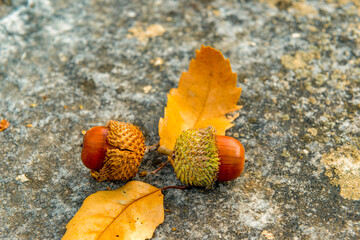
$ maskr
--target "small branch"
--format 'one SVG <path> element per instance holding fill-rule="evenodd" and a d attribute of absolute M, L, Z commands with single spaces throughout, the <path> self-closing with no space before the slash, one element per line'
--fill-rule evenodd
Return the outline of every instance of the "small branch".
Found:
<path fill-rule="evenodd" d="M 161 188 L 161 190 L 164 190 L 173 188 L 183 190 L 190 188 L 187 186 L 169 186 Z"/>
<path fill-rule="evenodd" d="M 169 159 L 164 163 L 157 169 L 149 173 L 151 174 L 155 174 L 160 170 L 168 163 L 171 161 Z"/>
<path fill-rule="evenodd" d="M 159 146 L 159 143 L 156 143 L 156 144 L 148 146 L 145 147 L 145 154 L 149 152 L 151 152 L 157 150 Z"/>

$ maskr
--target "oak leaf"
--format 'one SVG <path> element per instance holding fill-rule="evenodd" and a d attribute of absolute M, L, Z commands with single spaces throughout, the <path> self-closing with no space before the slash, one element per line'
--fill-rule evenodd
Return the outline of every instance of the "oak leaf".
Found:
<path fill-rule="evenodd" d="M 236 87 L 237 79 L 237 74 L 232 72 L 229 60 L 225 60 L 221 52 L 210 47 L 206 47 L 202 46 L 200 51 L 196 50 L 196 58 L 191 60 L 188 72 L 182 74 L 177 89 L 173 88 L 167 96 L 168 100 L 164 113 L 164 117 L 159 120 L 159 126 L 160 145 L 172 150 L 177 138 L 183 130 L 191 128 L 204 128 L 211 126 L 215 128 L 218 135 L 224 135 L 226 130 L 233 126 L 232 122 L 235 118 L 227 118 L 226 115 L 242 108 L 236 104 L 241 94 L 241 88 Z"/>
<path fill-rule="evenodd" d="M 10 124 L 6 119 L 2 119 L 0 122 L 0 131 L 2 131 L 6 129 L 10 126 Z"/>
<path fill-rule="evenodd" d="M 160 189 L 148 184 L 138 181 L 130 181 L 125 185 L 116 190 L 108 191 L 100 191 L 91 195 L 85 199 L 83 205 L 66 226 L 67 230 L 62 239 L 81 240 L 79 239 L 89 240 L 98 239 L 96 240 L 107 239 L 134 239 L 138 240 L 151 238 L 156 227 L 164 221 L 163 195 Z"/>

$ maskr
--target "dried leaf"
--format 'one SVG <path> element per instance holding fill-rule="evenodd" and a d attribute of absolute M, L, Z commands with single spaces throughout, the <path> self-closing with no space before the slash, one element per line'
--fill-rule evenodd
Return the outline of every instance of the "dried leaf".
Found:
<path fill-rule="evenodd" d="M 70 239 L 75 240 L 82 239 L 87 240 L 98 239 L 134 239 L 138 240 L 151 238 L 156 227 L 164 221 L 163 195 L 160 189 L 145 183 L 137 181 L 131 181 L 117 190 L 109 191 L 100 191 L 91 195 L 85 199 L 83 205 L 67 225 L 67 231 L 62 240 Z"/>
<path fill-rule="evenodd" d="M 169 149 L 173 149 L 176 139 L 182 131 L 191 128 L 204 128 L 210 126 L 214 127 L 217 131 L 217 135 L 224 135 L 226 130 L 234 125 L 232 123 L 232 118 L 228 119 L 225 115 L 240 109 L 237 103 L 241 93 L 241 88 L 236 88 L 237 75 L 231 71 L 230 60 L 225 60 L 221 52 L 209 47 L 202 46 L 201 50 L 196 52 L 196 58 L 191 60 L 188 72 L 182 74 L 179 83 L 178 89 L 171 89 L 168 95 L 168 102 L 165 111 L 164 119 L 160 119 L 159 124 L 160 145 Z"/>
<path fill-rule="evenodd" d="M 6 129 L 10 126 L 10 124 L 6 119 L 2 119 L 0 122 L 0 131 L 2 131 Z"/>

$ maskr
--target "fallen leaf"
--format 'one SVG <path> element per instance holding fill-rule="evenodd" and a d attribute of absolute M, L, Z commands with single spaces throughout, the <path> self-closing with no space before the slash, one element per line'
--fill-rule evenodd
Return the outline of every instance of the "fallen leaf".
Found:
<path fill-rule="evenodd" d="M 234 118 L 227 118 L 226 115 L 242 108 L 236 104 L 241 94 L 241 88 L 236 87 L 237 79 L 237 75 L 231 71 L 230 60 L 225 60 L 221 52 L 210 47 L 206 47 L 202 46 L 201 50 L 196 52 L 196 58 L 191 60 L 188 72 L 182 74 L 177 89 L 173 88 L 167 96 L 168 100 L 163 119 L 161 118 L 159 122 L 159 127 L 160 145 L 172 150 L 174 146 L 176 139 L 182 131 L 191 128 L 204 128 L 210 126 L 214 127 L 217 131 L 217 135 L 224 135 L 226 130 L 233 126 L 232 122 Z"/>
<path fill-rule="evenodd" d="M 0 122 L 0 132 L 6 129 L 10 126 L 10 124 L 6 119 L 2 119 Z"/>
<path fill-rule="evenodd" d="M 62 239 L 80 240 L 81 239 L 88 240 L 99 239 L 131 239 L 138 240 L 151 238 L 156 227 L 164 221 L 163 195 L 160 189 L 145 183 L 138 181 L 130 181 L 125 185 L 116 190 L 110 191 L 100 191 L 91 195 L 85 199 L 83 205 L 67 225 L 67 231 Z"/>

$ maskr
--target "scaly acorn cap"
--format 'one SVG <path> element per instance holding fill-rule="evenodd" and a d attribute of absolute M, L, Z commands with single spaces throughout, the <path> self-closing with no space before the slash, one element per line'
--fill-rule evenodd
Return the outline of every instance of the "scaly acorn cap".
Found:
<path fill-rule="evenodd" d="M 99 169 L 91 169 L 91 175 L 99 181 L 127 180 L 135 176 L 137 173 L 145 151 L 145 140 L 143 135 L 139 128 L 129 123 L 125 123 L 112 120 L 107 123 L 106 127 L 108 131 L 104 131 L 106 142 L 102 144 L 105 149 L 105 158 L 102 167 Z M 84 137 L 84 146 L 82 154 L 82 159 L 85 165 L 86 160 L 83 159 L 83 153 L 85 152 L 84 156 L 86 157 L 85 141 L 87 132 Z M 100 162 L 103 159 L 99 159 Z"/>
<path fill-rule="evenodd" d="M 217 175 L 219 171 L 219 167 L 220 163 L 219 159 L 218 150 L 216 144 L 216 139 L 215 130 L 211 127 L 203 129 L 189 129 L 182 132 L 176 141 L 174 149 L 174 157 L 173 162 L 174 170 L 179 180 L 189 186 L 199 186 L 209 188 L 211 188 L 217 179 Z"/>

